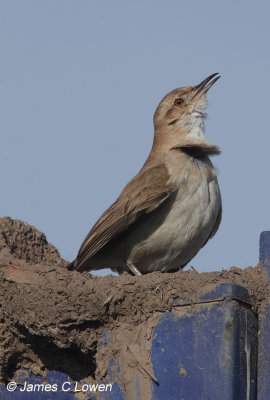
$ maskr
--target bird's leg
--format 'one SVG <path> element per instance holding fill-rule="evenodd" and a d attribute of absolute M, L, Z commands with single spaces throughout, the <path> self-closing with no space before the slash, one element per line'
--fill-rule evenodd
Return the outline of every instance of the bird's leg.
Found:
<path fill-rule="evenodd" d="M 136 276 L 140 276 L 142 275 L 140 271 L 137 269 L 135 265 L 130 262 L 127 261 L 127 266 L 132 273 Z"/>

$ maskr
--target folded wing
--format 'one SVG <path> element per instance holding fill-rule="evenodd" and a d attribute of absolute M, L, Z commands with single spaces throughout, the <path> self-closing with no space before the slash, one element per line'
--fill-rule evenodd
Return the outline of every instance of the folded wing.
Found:
<path fill-rule="evenodd" d="M 139 219 L 143 214 L 151 212 L 156 208 L 174 192 L 177 188 L 175 184 L 170 183 L 168 172 L 166 166 L 162 164 L 144 168 L 129 182 L 115 202 L 106 210 L 93 227 L 85 239 L 78 253 L 76 260 L 67 267 L 70 269 L 77 269 L 107 244 Z"/>

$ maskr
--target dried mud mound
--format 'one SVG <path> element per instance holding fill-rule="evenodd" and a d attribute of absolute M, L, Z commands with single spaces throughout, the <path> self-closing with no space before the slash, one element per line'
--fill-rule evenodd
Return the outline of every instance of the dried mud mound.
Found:
<path fill-rule="evenodd" d="M 26 261 L 28 263 L 34 264 L 41 263 L 45 265 L 64 265 L 65 262 L 62 260 L 57 249 L 52 245 L 47 242 L 45 235 L 34 227 L 19 220 L 14 220 L 8 217 L 0 218 L 0 264 L 9 261 L 18 259 Z"/>
<path fill-rule="evenodd" d="M 151 336 L 161 313 L 174 309 L 174 298 L 180 298 L 195 303 L 199 296 L 211 290 L 218 284 L 226 282 L 239 284 L 247 288 L 250 295 L 254 312 L 259 314 L 270 298 L 267 276 L 264 270 L 259 267 L 249 267 L 243 270 L 233 267 L 229 270 L 200 274 L 195 271 L 180 271 L 172 274 L 156 272 L 138 277 L 128 275 L 95 277 L 90 274 L 67 270 L 62 266 L 65 264 L 54 247 L 47 243 L 45 236 L 34 228 L 9 218 L 3 218 L 0 222 L 0 256 L 4 254 L 5 262 L 1 262 L 0 273 L 0 369 L 1 382 L 9 381 L 20 368 L 26 368 L 45 377 L 48 371 L 54 369 L 64 371 L 75 380 L 83 379 L 89 381 L 99 378 L 106 382 L 106 364 L 111 358 L 123 360 L 125 375 L 123 380 L 128 388 L 131 377 L 138 369 L 145 374 L 145 379 L 154 379 L 151 363 Z M 109 334 L 110 344 L 106 348 L 101 345 L 104 338 L 104 330 Z M 21 259 L 20 263 L 14 263 L 14 258 Z"/>

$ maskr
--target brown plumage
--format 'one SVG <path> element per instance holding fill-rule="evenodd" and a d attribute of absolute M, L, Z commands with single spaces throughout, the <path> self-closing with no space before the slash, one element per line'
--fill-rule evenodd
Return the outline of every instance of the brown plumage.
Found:
<path fill-rule="evenodd" d="M 79 271 L 106 268 L 112 268 L 120 273 L 126 270 L 138 275 L 156 270 L 167 271 L 182 268 L 217 231 L 221 218 L 221 200 L 215 171 L 209 157 L 221 152 L 205 138 L 203 120 L 206 104 L 206 93 L 219 77 L 213 78 L 218 74 L 213 74 L 197 86 L 176 89 L 164 97 L 157 109 L 154 116 L 155 135 L 152 150 L 142 169 L 125 187 L 115 202 L 106 210 L 93 227 L 85 239 L 76 258 L 68 267 Z"/>

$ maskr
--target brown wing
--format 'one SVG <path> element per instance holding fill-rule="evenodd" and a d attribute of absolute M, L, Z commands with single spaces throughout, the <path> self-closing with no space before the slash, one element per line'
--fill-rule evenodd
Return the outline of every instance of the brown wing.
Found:
<path fill-rule="evenodd" d="M 110 241 L 115 238 L 137 220 L 142 214 L 150 212 L 161 204 L 177 187 L 173 184 L 169 183 L 169 177 L 167 169 L 164 165 L 157 165 L 147 168 L 143 168 L 127 185 L 123 190 L 117 200 L 106 210 L 93 227 L 85 239 L 78 253 L 76 260 L 72 263 L 71 268 L 77 269 L 89 258 L 97 252 Z"/>

